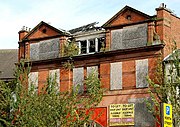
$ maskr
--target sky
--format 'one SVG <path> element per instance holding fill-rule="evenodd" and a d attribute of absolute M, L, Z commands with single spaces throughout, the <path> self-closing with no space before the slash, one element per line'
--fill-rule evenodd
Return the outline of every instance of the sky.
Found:
<path fill-rule="evenodd" d="M 132 7 L 149 15 L 155 15 L 156 13 L 155 8 L 159 7 L 161 3 L 165 3 L 169 9 L 170 9 L 180 18 L 180 11 L 179 7 L 180 3 L 180 0 L 0 0 L 0 49 L 18 49 L 18 32 L 25 26 L 32 29 L 39 23 L 43 21 L 57 28 L 68 30 L 75 28 L 94 22 L 99 22 L 99 26 L 103 25 L 108 20 L 125 6 L 127 5 Z"/>

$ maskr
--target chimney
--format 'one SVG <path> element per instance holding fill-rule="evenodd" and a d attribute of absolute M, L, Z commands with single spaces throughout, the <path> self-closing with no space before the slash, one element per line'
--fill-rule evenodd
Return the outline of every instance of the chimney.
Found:
<path fill-rule="evenodd" d="M 156 10 L 157 12 L 163 10 L 169 12 L 167 13 L 172 13 L 172 11 L 168 8 L 167 8 L 166 4 L 162 3 L 161 3 L 158 9 L 157 7 Z"/>
<path fill-rule="evenodd" d="M 18 32 L 19 36 L 19 41 L 23 41 L 21 40 L 29 33 L 30 29 L 30 27 L 28 32 L 28 27 L 23 26 L 21 30 Z"/>

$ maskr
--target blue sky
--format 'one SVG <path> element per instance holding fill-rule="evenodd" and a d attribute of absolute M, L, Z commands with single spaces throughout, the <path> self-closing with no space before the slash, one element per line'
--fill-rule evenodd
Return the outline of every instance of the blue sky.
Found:
<path fill-rule="evenodd" d="M 132 7 L 149 15 L 153 15 L 156 14 L 155 8 L 159 7 L 160 3 L 165 3 L 176 15 L 180 17 L 180 11 L 179 7 L 180 3 L 180 0 L 0 0 L 0 49 L 13 49 L 18 48 L 18 31 L 21 30 L 22 26 L 26 26 L 32 28 L 36 26 L 40 21 L 44 21 L 55 27 L 67 30 L 71 29 L 93 22 L 99 22 L 99 26 L 103 24 L 126 5 L 128 5 Z"/>

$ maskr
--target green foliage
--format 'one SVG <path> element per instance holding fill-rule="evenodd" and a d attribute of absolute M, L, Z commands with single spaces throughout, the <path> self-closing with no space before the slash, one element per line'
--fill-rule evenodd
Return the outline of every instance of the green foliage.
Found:
<path fill-rule="evenodd" d="M 11 92 L 12 92 L 9 86 L 9 84 L 2 81 L 0 81 L 0 126 L 8 126 L 10 125 L 9 120 L 10 122 L 10 108 Z"/>
<path fill-rule="evenodd" d="M 105 43 L 103 41 L 102 46 L 100 50 L 102 52 L 108 51 L 109 50 L 105 47 Z"/>
<path fill-rule="evenodd" d="M 66 69 L 71 70 L 74 68 L 74 62 L 72 58 L 70 56 L 70 59 L 63 63 L 63 67 Z"/>
<path fill-rule="evenodd" d="M 66 41 L 63 45 L 62 50 L 63 48 L 62 55 L 64 57 L 71 57 L 77 55 L 78 55 L 79 51 L 79 49 L 77 45 L 74 40 L 72 41 Z"/>
<path fill-rule="evenodd" d="M 35 89 L 34 84 L 28 84 L 28 77 L 30 70 L 30 65 L 23 62 L 21 62 L 18 67 L 15 73 L 16 80 L 12 81 L 13 87 L 9 87 L 9 85 L 1 82 L 0 93 L 0 97 L 1 101 L 0 108 L 1 113 L 0 122 L 0 126 L 9 127 L 67 127 L 84 126 L 85 123 L 88 123 L 94 107 L 101 101 L 103 92 L 102 91 L 100 82 L 97 76 L 93 73 L 88 76 L 85 82 L 88 87 L 86 95 L 84 96 L 78 94 L 78 89 L 69 91 L 63 93 L 58 90 L 58 84 L 56 80 L 57 74 L 54 76 L 50 76 L 47 80 L 47 82 L 42 89 L 39 94 Z"/>
<path fill-rule="evenodd" d="M 150 85 L 149 92 L 151 97 L 154 104 L 152 106 L 149 102 L 147 103 L 149 111 L 153 113 L 155 117 L 160 116 L 160 103 L 168 103 L 172 105 L 173 109 L 173 123 L 175 127 L 180 126 L 180 68 L 179 53 L 176 47 L 173 49 L 174 51 L 171 58 L 168 62 L 164 63 L 164 70 L 162 70 L 162 66 L 159 66 L 157 70 L 161 70 L 157 73 L 157 76 L 156 81 L 151 80 L 153 79 L 148 78 L 148 81 Z M 164 74 L 164 79 L 162 79 L 162 75 Z M 159 81 L 161 82 L 158 82 Z"/>
<path fill-rule="evenodd" d="M 70 41 L 69 39 L 68 41 L 67 41 L 62 45 L 62 49 L 61 56 L 64 57 L 69 57 L 69 58 L 65 63 L 64 61 L 63 65 L 65 69 L 70 69 L 70 70 L 74 68 L 74 62 L 72 58 L 74 56 L 78 55 L 79 51 L 79 49 L 75 41 L 75 40 Z"/>

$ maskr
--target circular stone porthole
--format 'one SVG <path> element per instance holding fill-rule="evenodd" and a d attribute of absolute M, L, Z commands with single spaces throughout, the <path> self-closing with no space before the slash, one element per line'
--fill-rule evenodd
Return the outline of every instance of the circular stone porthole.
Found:
<path fill-rule="evenodd" d="M 42 32 L 45 33 L 48 31 L 45 29 L 43 29 Z"/>
<path fill-rule="evenodd" d="M 126 18 L 126 19 L 130 21 L 131 19 L 131 15 L 127 15 Z"/>

